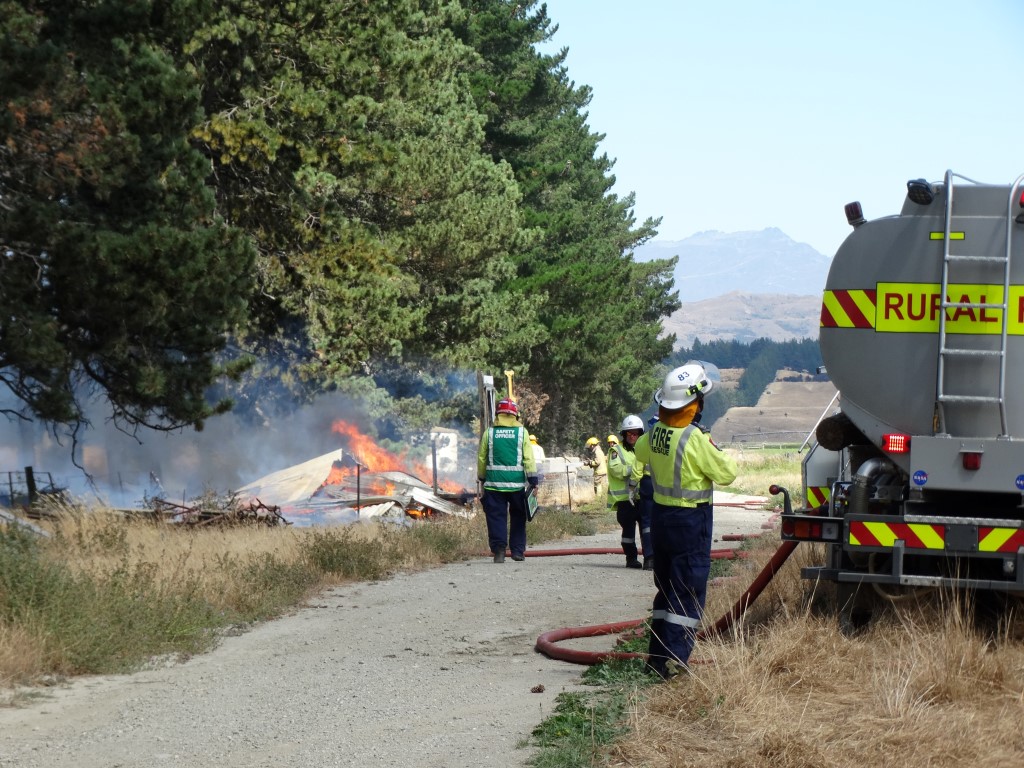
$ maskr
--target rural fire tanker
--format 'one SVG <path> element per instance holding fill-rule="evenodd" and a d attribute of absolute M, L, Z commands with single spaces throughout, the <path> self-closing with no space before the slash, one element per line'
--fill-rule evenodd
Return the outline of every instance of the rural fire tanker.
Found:
<path fill-rule="evenodd" d="M 1010 185 L 987 185 L 947 170 L 943 182 L 910 181 L 901 214 L 867 221 L 858 202 L 845 206 L 852 231 L 833 258 L 821 307 L 820 348 L 827 372 L 839 391 L 839 409 L 820 421 L 802 470 L 808 511 L 783 514 L 783 540 L 825 542 L 825 563 L 803 569 L 802 577 L 838 582 L 843 619 L 852 620 L 871 596 L 897 599 L 921 586 L 1024 594 L 1024 196 L 1024 174 Z"/>

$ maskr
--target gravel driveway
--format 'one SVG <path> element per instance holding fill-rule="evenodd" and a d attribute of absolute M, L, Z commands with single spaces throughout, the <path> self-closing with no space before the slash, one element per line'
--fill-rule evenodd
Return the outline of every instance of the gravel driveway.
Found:
<path fill-rule="evenodd" d="M 551 629 L 641 618 L 649 609 L 654 592 L 650 572 L 626 569 L 622 554 L 531 558 L 499 565 L 482 558 L 376 582 L 331 589 L 291 615 L 225 639 L 216 650 L 183 663 L 121 676 L 89 677 L 49 689 L 23 707 L 0 710 L 0 766 L 32 768 L 149 768 L 153 766 L 247 768 L 281 768 L 406 766 L 448 768 L 524 765 L 534 750 L 523 745 L 533 728 L 553 711 L 556 694 L 577 688 L 582 667 L 548 659 L 533 650 L 537 635 Z M 758 531 L 768 512 L 716 511 L 716 532 Z M 617 546 L 617 532 L 550 544 L 552 548 Z M 612 637 L 575 641 L 578 647 L 612 647 Z"/>

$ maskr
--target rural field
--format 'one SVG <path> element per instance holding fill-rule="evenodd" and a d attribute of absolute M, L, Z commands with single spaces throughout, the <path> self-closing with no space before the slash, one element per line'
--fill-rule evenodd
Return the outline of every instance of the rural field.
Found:
<path fill-rule="evenodd" d="M 498 567 L 479 554 L 486 547 L 479 519 L 389 532 L 361 526 L 334 531 L 240 530 L 189 532 L 97 515 L 69 517 L 40 550 L 6 531 L 0 657 L 8 707 L 0 708 L 0 766 L 262 766 L 350 765 L 721 766 L 1006 765 L 1024 758 L 1024 636 L 1014 612 L 927 593 L 891 606 L 854 637 L 840 633 L 829 589 L 802 582 L 798 570 L 817 554 L 802 544 L 736 626 L 698 645 L 689 676 L 659 685 L 629 661 L 587 669 L 546 658 L 532 650 L 537 635 L 552 628 L 601 624 L 646 616 L 653 592 L 649 574 L 624 569 L 621 556 L 539 557 Z M 743 515 L 745 532 L 763 534 L 741 544 L 745 558 L 717 565 L 706 614 L 709 624 L 729 610 L 778 546 L 777 533 L 766 529 L 774 509 Z M 550 507 L 531 526 L 531 549 L 615 546 L 619 532 L 593 501 L 572 514 Z M 775 481 L 799 495 L 798 453 L 783 449 L 735 452 L 743 468 L 732 492 L 761 495 Z M 580 641 L 590 648 L 612 648 L 613 637 Z M 723 505 L 715 520 L 725 526 L 734 510 Z"/>

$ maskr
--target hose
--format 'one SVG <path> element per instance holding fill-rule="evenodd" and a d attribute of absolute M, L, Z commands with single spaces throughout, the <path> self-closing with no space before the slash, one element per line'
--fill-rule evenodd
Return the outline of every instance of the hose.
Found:
<path fill-rule="evenodd" d="M 564 640 L 621 633 L 644 625 L 648 619 L 636 619 L 614 623 L 551 630 L 541 634 L 537 639 L 535 649 L 552 659 L 585 665 L 593 665 L 611 659 L 625 660 L 632 659 L 646 659 L 648 654 L 631 652 L 601 651 L 587 651 L 562 647 L 556 644 Z M 747 609 L 758 597 L 795 549 L 798 542 L 788 541 L 782 543 L 730 610 L 721 616 L 714 624 L 699 631 L 695 640 L 700 641 L 724 633 L 735 624 Z M 783 488 L 772 485 L 771 493 L 784 493 L 787 512 L 791 511 L 788 494 Z M 593 553 L 585 550 L 561 550 L 567 554 Z M 820 514 L 821 508 L 814 510 L 805 510 L 805 514 Z M 599 550 L 600 553 L 621 553 L 621 550 Z M 733 550 L 712 550 L 713 560 L 716 552 L 733 552 Z"/>
<path fill-rule="evenodd" d="M 524 553 L 526 557 L 538 557 L 584 555 L 592 555 L 611 554 L 624 555 L 623 551 L 619 546 L 610 548 L 551 549 L 537 550 L 528 550 Z M 711 559 L 735 559 L 744 555 L 735 550 L 726 548 L 722 549 L 711 550 Z M 643 551 L 638 548 L 638 556 L 643 556 Z M 483 557 L 491 553 L 481 553 Z M 508 550 L 505 554 L 512 554 Z"/>

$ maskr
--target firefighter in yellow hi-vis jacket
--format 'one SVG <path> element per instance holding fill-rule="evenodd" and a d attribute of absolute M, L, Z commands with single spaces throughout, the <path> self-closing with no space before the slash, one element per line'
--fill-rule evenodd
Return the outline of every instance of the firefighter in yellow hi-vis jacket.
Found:
<path fill-rule="evenodd" d="M 593 484 L 595 497 L 600 498 L 606 481 L 607 471 L 606 458 L 599 441 L 597 437 L 590 437 L 586 442 L 586 448 L 583 461 L 584 465 L 593 469 Z"/>
<path fill-rule="evenodd" d="M 692 361 L 667 373 L 663 387 L 654 394 L 659 407 L 658 423 L 636 441 L 635 454 L 639 461 L 650 465 L 653 485 L 652 537 L 654 544 L 654 573 L 657 592 L 654 602 L 647 664 L 663 678 L 668 679 L 683 671 L 693 648 L 703 609 L 711 563 L 713 484 L 729 485 L 737 475 L 737 463 L 715 445 L 704 428 L 694 423 L 694 417 L 702 410 L 704 397 L 712 391 L 718 369 L 709 364 Z"/>
<path fill-rule="evenodd" d="M 638 415 L 629 415 L 622 421 L 620 433 L 622 437 L 621 443 L 612 445 L 608 455 L 608 508 L 614 510 L 622 531 L 620 542 L 625 555 L 627 567 L 638 569 L 643 567 L 640 562 L 636 536 L 639 526 L 645 562 L 651 562 L 652 548 L 648 505 L 642 504 L 639 495 L 639 485 L 644 476 L 644 465 L 637 460 L 634 453 L 635 443 L 644 432 L 643 422 Z"/>

